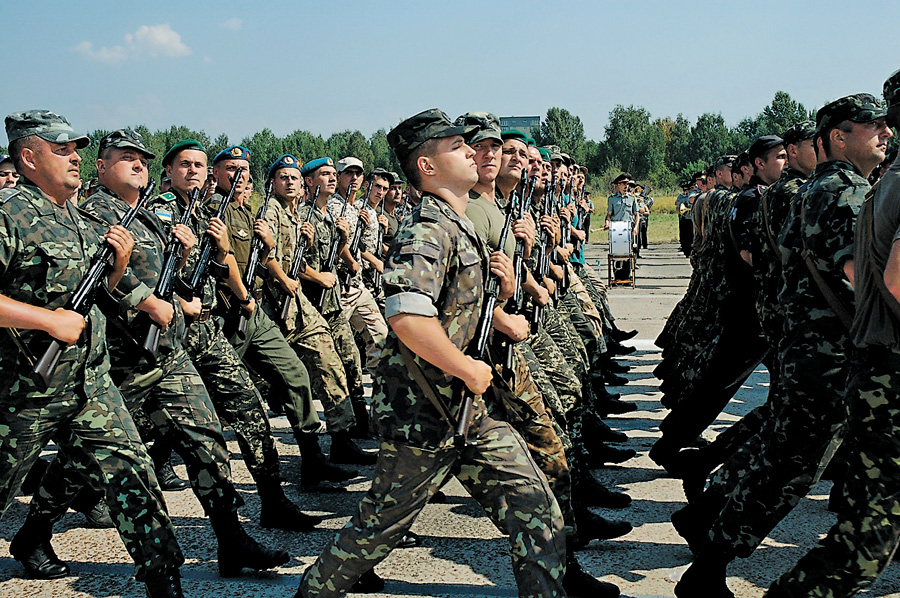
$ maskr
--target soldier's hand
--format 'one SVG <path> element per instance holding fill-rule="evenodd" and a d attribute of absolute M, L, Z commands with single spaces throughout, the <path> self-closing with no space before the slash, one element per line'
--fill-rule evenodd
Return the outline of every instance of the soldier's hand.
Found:
<path fill-rule="evenodd" d="M 213 217 L 210 221 L 209 226 L 206 231 L 214 240 L 218 248 L 220 255 L 230 253 L 230 243 L 228 237 L 228 229 L 224 222 L 218 218 Z"/>
<path fill-rule="evenodd" d="M 153 321 L 157 323 L 163 330 L 167 329 L 174 316 L 174 307 L 171 303 L 152 295 L 137 305 L 138 309 L 147 313 Z"/>
<path fill-rule="evenodd" d="M 275 239 L 267 222 L 263 220 L 256 220 L 254 224 L 254 233 L 260 237 L 268 251 L 272 251 L 275 246 Z"/>
<path fill-rule="evenodd" d="M 300 287 L 300 283 L 290 278 L 288 278 L 285 280 L 278 279 L 278 281 L 281 286 L 288 294 L 295 297 Z"/>
<path fill-rule="evenodd" d="M 300 234 L 306 237 L 308 242 L 307 245 L 309 246 L 313 244 L 315 237 L 315 230 L 313 224 L 308 222 L 301 223 Z"/>
<path fill-rule="evenodd" d="M 68 310 L 61 308 L 56 308 L 46 320 L 46 327 L 43 329 L 54 338 L 67 345 L 71 345 L 78 341 L 85 327 L 86 323 L 84 317 L 74 311 Z"/>
<path fill-rule="evenodd" d="M 534 221 L 528 214 L 526 217 L 515 221 L 513 225 L 513 232 L 515 237 L 523 239 L 525 244 L 526 255 L 530 253 L 530 249 L 534 244 L 536 231 Z"/>
<path fill-rule="evenodd" d="M 191 229 L 186 225 L 178 223 L 173 229 L 173 234 L 182 244 L 184 248 L 184 253 L 189 254 L 196 244 L 197 238 Z"/>
<path fill-rule="evenodd" d="M 104 237 L 108 241 L 115 251 L 114 271 L 123 272 L 130 259 L 134 244 L 133 238 L 128 230 L 118 224 L 111 226 Z"/>
<path fill-rule="evenodd" d="M 337 230 L 341 237 L 342 242 L 346 243 L 349 237 L 349 222 L 344 217 L 339 217 L 336 221 L 336 226 Z"/>
<path fill-rule="evenodd" d="M 542 229 L 546 230 L 548 232 L 552 235 L 555 231 L 554 226 L 558 226 L 558 224 L 555 225 L 552 216 L 541 216 L 540 224 Z"/>
<path fill-rule="evenodd" d="M 513 342 L 519 342 L 525 340 L 530 335 L 530 324 L 527 318 L 524 315 L 518 314 L 516 315 L 510 315 L 508 319 L 508 328 L 505 332 Z"/>
<path fill-rule="evenodd" d="M 548 296 L 552 296 L 555 292 L 556 288 L 556 281 L 549 278 L 545 278 L 544 282 L 544 286 L 545 286 L 548 292 Z M 549 303 L 549 297 L 548 300 Z"/>
<path fill-rule="evenodd" d="M 186 301 L 179 297 L 184 315 L 188 318 L 194 319 L 198 318 L 202 310 L 202 300 L 198 297 L 194 297 L 194 299 L 190 301 Z"/>
<path fill-rule="evenodd" d="M 359 211 L 359 217 L 367 228 L 370 224 L 371 218 L 369 211 L 365 209 Z"/>
<path fill-rule="evenodd" d="M 250 297 L 250 301 L 247 305 L 241 306 L 241 309 L 246 312 L 249 319 L 255 311 L 257 306 L 255 298 Z"/>
<path fill-rule="evenodd" d="M 467 368 L 467 375 L 464 381 L 468 389 L 477 395 L 483 394 L 490 386 L 492 379 L 492 370 L 491 366 L 484 362 L 467 356 L 470 361 L 470 367 Z"/>
<path fill-rule="evenodd" d="M 381 226 L 382 226 L 386 231 L 389 225 L 389 221 L 387 216 L 383 214 L 382 214 L 378 216 L 378 221 Z"/>
<path fill-rule="evenodd" d="M 568 261 L 569 257 L 570 257 L 573 250 L 573 246 L 567 243 L 564 247 L 558 247 L 557 252 L 563 261 L 563 262 Z"/>
<path fill-rule="evenodd" d="M 550 291 L 546 288 L 544 286 L 538 285 L 536 293 L 533 296 L 534 301 L 541 307 L 545 306 L 549 303 L 550 299 Z"/>
<path fill-rule="evenodd" d="M 356 275 L 360 271 L 361 267 L 358 261 L 352 259 L 345 262 L 346 267 L 349 269 L 352 275 Z"/>
<path fill-rule="evenodd" d="M 503 251 L 494 251 L 490 257 L 490 271 L 498 276 L 500 283 L 500 288 L 498 296 L 498 300 L 504 300 L 510 297 L 514 294 L 515 286 L 515 273 L 512 261 Z"/>
<path fill-rule="evenodd" d="M 336 285 L 338 280 L 336 275 L 330 272 L 320 272 L 320 285 L 327 289 L 333 288 Z"/>

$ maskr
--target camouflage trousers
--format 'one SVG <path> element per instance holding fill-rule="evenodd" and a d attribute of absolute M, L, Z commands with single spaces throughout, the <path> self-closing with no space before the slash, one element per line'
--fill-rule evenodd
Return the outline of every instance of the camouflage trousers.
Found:
<path fill-rule="evenodd" d="M 305 573 L 300 585 L 301 594 L 306 597 L 343 596 L 360 576 L 380 563 L 398 543 L 455 465 L 459 466 L 457 478 L 483 507 L 491 519 L 509 538 L 513 569 L 520 596 L 542 598 L 566 595 L 561 583 L 565 573 L 565 536 L 559 507 L 544 476 L 530 457 L 524 440 L 506 423 L 484 416 L 475 420 L 469 434 L 470 444 L 462 449 L 455 449 L 449 437 L 438 449 L 430 450 L 382 440 L 372 485 L 361 502 L 358 511 Z"/>
<path fill-rule="evenodd" d="M 766 595 L 772 598 L 802 596 L 835 598 L 853 595 L 872 584 L 881 574 L 892 559 L 900 543 L 900 354 L 889 349 L 866 350 L 855 358 L 847 391 L 849 414 L 847 441 L 852 449 L 844 454 L 848 461 L 848 475 L 844 484 L 844 497 L 847 507 L 838 514 L 838 520 L 823 540 L 796 564 L 794 568 L 776 581 Z"/>
<path fill-rule="evenodd" d="M 370 373 L 373 373 L 380 359 L 388 331 L 386 322 L 371 292 L 357 278 L 356 282 L 343 288 L 340 299 L 345 317 L 355 331 L 362 339 L 366 349 L 366 366 Z"/>
<path fill-rule="evenodd" d="M 184 347 L 204 383 L 218 416 L 233 429 L 247 469 L 256 481 L 279 479 L 279 458 L 269 422 L 261 397 L 241 359 L 222 333 L 218 319 L 213 318 L 205 322 L 191 324 L 187 331 Z"/>
<path fill-rule="evenodd" d="M 567 292 L 573 294 L 582 312 L 592 327 L 594 334 L 598 340 L 601 352 L 606 352 L 607 349 L 604 340 L 604 333 L 605 327 L 604 320 L 597 308 L 594 301 L 593 296 L 588 289 L 589 282 L 582 282 L 582 279 L 572 269 L 570 272 L 570 287 Z"/>
<path fill-rule="evenodd" d="M 242 339 L 236 334 L 228 339 L 242 360 L 259 375 L 271 384 L 271 394 L 283 403 L 286 416 L 295 435 L 318 432 L 322 425 L 313 402 L 309 375 L 306 368 L 273 321 L 265 313 L 262 309 L 256 309 L 248 323 L 246 336 Z"/>
<path fill-rule="evenodd" d="M 813 334 L 799 335 L 787 341 L 780 357 L 782 371 L 781 380 L 783 397 L 756 466 L 751 469 L 731 494 L 728 502 L 710 532 L 710 541 L 740 557 L 748 557 L 768 534 L 806 495 L 817 479 L 821 463 L 829 447 L 846 422 L 845 391 L 849 364 L 844 353 L 835 352 L 829 354 L 822 350 L 830 341 L 833 346 L 841 346 L 836 341 Z"/>
<path fill-rule="evenodd" d="M 285 336 L 287 342 L 294 350 L 307 368 L 310 378 L 314 395 L 320 398 L 323 406 L 325 419 L 330 433 L 349 430 L 354 422 L 352 406 L 348 399 L 349 393 L 346 373 L 327 322 L 303 293 L 299 293 L 294 305 L 299 304 L 297 315 Z M 273 322 L 280 314 L 274 313 L 278 305 L 270 300 L 262 305 Z"/>
<path fill-rule="evenodd" d="M 531 378 L 535 383 L 542 396 L 545 407 L 551 411 L 554 415 L 555 420 L 565 425 L 565 415 L 566 411 L 555 388 L 541 365 L 539 360 L 530 344 L 530 338 L 516 345 L 517 349 L 525 360 Z"/>
<path fill-rule="evenodd" d="M 363 375 L 360 352 L 356 344 L 350 324 L 344 311 L 336 311 L 324 316 L 330 329 L 336 350 L 342 362 L 346 376 L 351 404 L 358 410 L 367 404 L 364 396 Z"/>
<path fill-rule="evenodd" d="M 78 384 L 72 384 L 57 396 L 22 399 L 5 403 L 0 419 L 0 486 L 3 513 L 7 509 L 25 476 L 39 456 L 41 450 L 52 439 L 67 457 L 72 469 L 103 490 L 112 516 L 126 549 L 135 563 L 136 580 L 177 571 L 184 559 L 166 511 L 164 500 L 148 455 L 120 393 L 105 374 L 106 384 L 104 394 L 86 397 Z"/>
<path fill-rule="evenodd" d="M 549 334 L 546 327 L 541 327 L 537 333 L 530 336 L 528 341 L 546 375 L 558 394 L 563 411 L 562 416 L 569 412 L 580 398 L 582 390 L 581 382 L 566 358 Z M 551 313 L 556 310 L 544 309 L 545 318 L 552 318 L 558 315 Z"/>

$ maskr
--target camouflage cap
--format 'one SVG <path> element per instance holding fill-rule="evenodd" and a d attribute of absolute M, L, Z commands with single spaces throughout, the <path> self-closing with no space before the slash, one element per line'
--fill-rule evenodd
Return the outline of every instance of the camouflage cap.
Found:
<path fill-rule="evenodd" d="M 776 135 L 764 135 L 757 138 L 751 145 L 748 151 L 749 157 L 751 162 L 755 161 L 755 159 L 764 156 L 768 151 L 784 144 L 784 140 L 780 137 Z"/>
<path fill-rule="evenodd" d="M 170 148 L 164 155 L 162 161 L 162 166 L 165 167 L 169 165 L 177 154 L 185 150 L 194 150 L 206 153 L 206 150 L 200 142 L 194 139 L 188 139 L 177 143 Z"/>
<path fill-rule="evenodd" d="M 393 181 L 392 184 L 398 184 L 398 183 L 402 184 L 402 180 L 400 176 L 396 172 L 392 171 L 388 172 L 391 176 Z"/>
<path fill-rule="evenodd" d="M 867 123 L 886 116 L 886 109 L 883 103 L 869 93 L 859 93 L 840 98 L 824 106 L 818 110 L 816 118 L 817 132 L 821 135 L 824 131 L 831 130 L 841 123 L 847 121 L 858 123 Z"/>
<path fill-rule="evenodd" d="M 5 120 L 6 132 L 10 143 L 16 140 L 33 135 L 36 135 L 49 142 L 63 144 L 75 141 L 77 148 L 81 149 L 89 145 L 91 140 L 85 135 L 75 132 L 66 118 L 47 110 L 29 110 L 8 115 Z"/>
<path fill-rule="evenodd" d="M 724 166 L 731 167 L 734 162 L 738 157 L 735 155 L 723 155 L 718 158 L 714 163 L 714 167 L 717 168 Z"/>
<path fill-rule="evenodd" d="M 809 121 L 803 121 L 794 125 L 785 131 L 782 135 L 785 146 L 790 145 L 795 145 L 805 140 L 813 138 L 816 132 L 815 121 L 807 120 Z"/>
<path fill-rule="evenodd" d="M 494 114 L 487 112 L 468 112 L 456 118 L 454 125 L 461 126 L 471 125 L 477 127 L 470 135 L 467 139 L 467 143 L 472 144 L 489 139 L 494 139 L 502 143 L 503 140 L 499 120 Z"/>
<path fill-rule="evenodd" d="M 277 171 L 284 168 L 292 168 L 301 171 L 302 163 L 293 154 L 283 154 L 270 166 L 267 172 L 267 180 L 272 178 Z"/>
<path fill-rule="evenodd" d="M 461 135 L 466 136 L 476 128 L 471 125 L 455 125 L 443 111 L 433 108 L 419 113 L 403 121 L 391 130 L 387 135 L 388 142 L 400 161 L 405 162 L 415 149 L 430 139 L 437 139 Z"/>
<path fill-rule="evenodd" d="M 105 149 L 114 147 L 135 149 L 145 155 L 148 159 L 152 159 L 156 157 L 154 153 L 148 150 L 144 144 L 144 139 L 139 133 L 131 129 L 119 129 L 105 136 L 100 140 L 98 153 L 102 153 Z"/>
<path fill-rule="evenodd" d="M 395 182 L 394 174 L 380 167 L 375 169 L 370 173 L 369 177 L 379 176 L 385 178 L 388 182 L 389 185 Z"/>
<path fill-rule="evenodd" d="M 890 106 L 896 104 L 900 104 L 900 70 L 896 70 L 884 83 L 883 92 L 884 101 Z"/>

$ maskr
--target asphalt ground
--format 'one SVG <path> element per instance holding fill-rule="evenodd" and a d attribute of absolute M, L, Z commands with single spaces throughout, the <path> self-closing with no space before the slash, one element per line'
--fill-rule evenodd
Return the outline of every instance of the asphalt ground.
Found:
<path fill-rule="evenodd" d="M 670 515 L 685 502 L 679 481 L 671 479 L 645 455 L 659 434 L 657 426 L 667 412 L 660 404 L 659 382 L 651 374 L 661 355 L 653 343 L 675 303 L 681 298 L 690 276 L 690 266 L 673 243 L 645 249 L 635 286 L 610 288 L 610 301 L 620 329 L 638 329 L 638 335 L 630 342 L 639 350 L 622 360 L 632 366 L 626 387 L 612 389 L 638 404 L 638 411 L 608 420 L 611 426 L 629 434 L 627 446 L 638 451 L 638 456 L 620 466 L 593 471 L 602 482 L 629 493 L 635 499 L 629 510 L 597 512 L 607 517 L 628 519 L 635 528 L 630 534 L 612 541 L 593 542 L 577 555 L 582 565 L 595 576 L 618 584 L 624 597 L 673 597 L 673 586 L 692 556 L 669 522 Z M 363 476 L 342 490 L 304 494 L 299 487 L 299 455 L 285 417 L 274 417 L 271 424 L 278 443 L 287 495 L 305 510 L 328 516 L 318 530 L 305 534 L 263 529 L 258 526 L 259 501 L 234 439 L 228 432 L 234 480 L 246 503 L 239 511 L 249 533 L 264 543 L 286 549 L 294 557 L 284 568 L 225 580 L 217 575 L 215 538 L 199 504 L 190 491 L 165 494 L 187 562 L 182 570 L 185 595 L 194 597 L 269 596 L 292 597 L 303 571 L 347 520 L 368 487 L 369 479 Z M 388 582 L 383 597 L 460 596 L 475 598 L 517 595 L 508 556 L 508 543 L 454 479 L 446 487 L 447 503 L 428 505 L 412 528 L 424 540 L 421 547 L 394 551 L 376 570 Z M 115 531 L 85 529 L 83 515 L 71 512 L 55 527 L 54 546 L 58 556 L 72 566 L 71 577 L 46 582 L 23 579 L 23 568 L 8 555 L 8 544 L 26 516 L 29 497 L 19 497 L 0 522 L 0 596 L 60 596 L 143 597 L 143 585 L 132 580 L 133 567 Z M 729 585 L 739 598 L 759 598 L 772 581 L 802 556 L 835 521 L 826 508 L 830 482 L 821 482 L 748 560 L 738 559 L 729 569 Z M 706 435 L 712 437 L 765 399 L 769 376 L 763 369 L 754 373 Z M 867 595 L 878 597 L 900 597 L 900 568 L 894 563 Z M 588 264 L 606 274 L 606 243 L 587 247 Z M 375 450 L 375 441 L 363 441 L 365 448 Z M 371 477 L 373 467 L 364 467 L 363 474 Z M 184 466 L 175 467 L 184 476 Z"/>

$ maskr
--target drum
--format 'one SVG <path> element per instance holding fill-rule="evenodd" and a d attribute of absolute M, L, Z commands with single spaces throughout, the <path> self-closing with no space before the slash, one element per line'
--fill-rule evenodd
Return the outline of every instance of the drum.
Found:
<path fill-rule="evenodd" d="M 615 222 L 610 222 L 609 231 L 609 254 L 613 256 L 630 256 L 632 252 L 632 229 L 629 223 L 624 221 L 619 221 Z"/>

